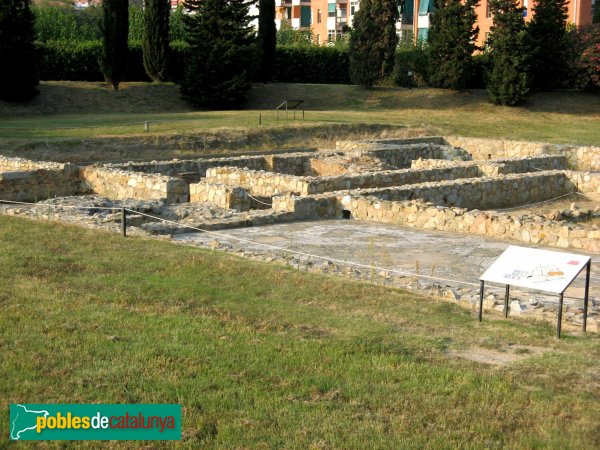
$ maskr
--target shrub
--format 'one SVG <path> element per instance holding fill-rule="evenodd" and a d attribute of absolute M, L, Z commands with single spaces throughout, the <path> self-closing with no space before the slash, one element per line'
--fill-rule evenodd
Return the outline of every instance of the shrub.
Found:
<path fill-rule="evenodd" d="M 349 58 L 347 52 L 334 48 L 318 46 L 304 47 L 277 47 L 274 70 L 274 79 L 279 82 L 300 83 L 339 84 L 346 84 L 350 83 L 349 74 Z"/>
<path fill-rule="evenodd" d="M 405 87 L 423 87 L 428 86 L 429 72 L 429 58 L 425 49 L 420 46 L 411 48 L 403 48 L 396 53 L 396 62 L 393 74 L 394 83 L 398 86 Z"/>

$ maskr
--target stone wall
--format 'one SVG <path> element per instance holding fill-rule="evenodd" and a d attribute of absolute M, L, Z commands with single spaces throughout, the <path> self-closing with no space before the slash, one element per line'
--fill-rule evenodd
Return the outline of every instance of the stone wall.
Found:
<path fill-rule="evenodd" d="M 173 177 L 122 170 L 111 168 L 89 166 L 81 169 L 79 173 L 86 187 L 93 192 L 111 199 L 163 199 L 168 203 L 182 203 L 189 201 L 189 191 L 188 184 L 183 180 Z"/>
<path fill-rule="evenodd" d="M 5 157 L 0 155 L 0 172 L 29 171 L 42 169 L 43 170 L 63 170 L 67 164 L 56 163 L 52 162 L 41 162 L 24 159 L 23 158 Z"/>
<path fill-rule="evenodd" d="M 433 183 L 424 183 L 398 187 L 375 189 L 367 189 L 360 191 L 359 196 L 373 196 L 382 200 L 399 201 L 417 199 L 443 206 L 457 206 L 472 209 L 477 208 L 488 209 L 509 207 L 547 200 L 576 190 L 565 171 L 545 171 L 528 174 L 501 175 L 494 178 L 479 178 L 463 179 Z"/>
<path fill-rule="evenodd" d="M 28 202 L 35 202 L 58 196 L 58 197 L 80 195 L 86 193 L 86 191 L 78 177 L 78 168 L 69 164 L 58 164 L 63 169 L 41 169 L 25 171 L 13 171 L 0 173 L 0 199 L 4 200 Z"/>
<path fill-rule="evenodd" d="M 600 173 L 596 172 L 588 172 L 568 171 L 567 175 L 576 188 L 578 192 L 585 193 L 600 193 Z"/>
<path fill-rule="evenodd" d="M 224 209 L 234 209 L 238 211 L 247 211 L 255 209 L 264 209 L 269 207 L 247 195 L 246 189 L 239 186 L 235 186 L 204 182 L 190 184 L 190 202 L 207 202 Z"/>
<path fill-rule="evenodd" d="M 381 201 L 370 198 L 348 198 L 343 203 L 343 208 L 350 213 L 353 218 L 370 222 L 389 223 L 424 229 L 484 235 L 490 237 L 513 240 L 527 243 L 566 248 L 574 248 L 594 252 L 600 251 L 600 229 L 582 224 L 567 224 L 563 222 L 549 220 L 540 216 L 518 216 L 502 213 L 435 206 L 414 201 L 398 202 Z"/>
<path fill-rule="evenodd" d="M 575 169 L 587 171 L 600 171 L 600 147 L 594 146 L 580 146 L 556 144 L 551 144 L 539 142 L 518 141 L 498 139 L 492 139 L 472 138 L 456 136 L 445 136 L 444 139 L 447 144 L 465 149 L 473 155 L 474 159 L 480 159 L 533 156 L 543 154 L 566 156 L 569 166 Z"/>
<path fill-rule="evenodd" d="M 232 167 L 221 167 L 208 169 L 206 175 L 206 182 L 232 186 L 240 186 L 249 191 L 252 195 L 267 196 L 272 196 L 285 193 L 292 193 L 298 195 L 308 195 L 310 183 L 308 178 L 263 171 L 254 171 Z"/>
<path fill-rule="evenodd" d="M 426 137 L 404 138 L 394 138 L 370 140 L 342 140 L 336 141 L 336 149 L 344 151 L 357 150 L 370 150 L 380 148 L 384 145 L 389 146 L 409 145 L 418 144 L 431 144 L 442 145 L 446 144 L 443 137 L 439 136 L 424 136 Z"/>
<path fill-rule="evenodd" d="M 516 173 L 525 173 L 546 170 L 566 170 L 568 165 L 566 157 L 562 156 L 544 155 L 531 157 L 500 159 L 485 161 L 478 160 L 474 161 L 452 161 L 436 159 L 420 159 L 412 161 L 411 166 L 413 170 L 434 168 L 471 166 L 474 165 L 479 167 L 481 171 L 481 175 L 492 176 L 502 175 Z"/>

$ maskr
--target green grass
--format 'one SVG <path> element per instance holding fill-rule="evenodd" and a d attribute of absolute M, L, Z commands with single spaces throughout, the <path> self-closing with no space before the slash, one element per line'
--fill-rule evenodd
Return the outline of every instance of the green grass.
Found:
<path fill-rule="evenodd" d="M 598 448 L 600 444 L 600 338 L 596 336 L 569 336 L 557 342 L 552 326 L 489 317 L 480 325 L 471 312 L 398 290 L 297 271 L 161 241 L 130 238 L 74 227 L 0 216 L 0 356 L 0 447 L 7 443 L 8 403 L 75 403 L 82 402 L 131 403 L 182 403 L 185 446 L 192 448 L 557 448 Z M 447 356 L 466 349 L 491 347 L 505 351 L 515 344 L 541 348 L 545 352 L 519 355 L 525 359 L 499 368 Z"/>
<path fill-rule="evenodd" d="M 0 102 L 0 142 L 7 148 L 15 147 L 25 149 L 41 145 L 62 148 L 88 141 L 90 145 L 107 142 L 115 146 L 121 138 L 143 138 L 145 146 L 155 146 L 160 138 L 170 137 L 169 145 L 179 141 L 185 145 L 185 136 L 194 136 L 207 130 L 220 129 L 225 134 L 232 128 L 257 131 L 259 113 L 263 116 L 262 129 L 266 131 L 283 127 L 286 122 L 277 122 L 274 109 L 283 99 L 305 99 L 306 117 L 304 125 L 331 123 L 354 124 L 358 123 L 400 125 L 414 127 L 425 127 L 433 133 L 532 140 L 571 144 L 596 145 L 600 142 L 600 96 L 576 92 L 539 93 L 532 96 L 530 102 L 518 108 L 498 107 L 488 103 L 485 91 L 469 91 L 459 92 L 431 89 L 380 88 L 364 90 L 354 86 L 283 84 L 257 85 L 250 91 L 248 107 L 242 111 L 195 111 L 179 99 L 178 87 L 168 84 L 126 83 L 119 92 L 113 92 L 99 83 L 47 82 L 41 85 L 41 94 L 29 105 L 12 105 Z M 144 133 L 143 123 L 146 119 L 153 122 L 150 133 Z"/>

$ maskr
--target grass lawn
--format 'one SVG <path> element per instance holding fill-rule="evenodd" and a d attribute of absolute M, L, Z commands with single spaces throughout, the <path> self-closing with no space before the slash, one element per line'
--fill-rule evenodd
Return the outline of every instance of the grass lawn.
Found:
<path fill-rule="evenodd" d="M 0 216 L 0 358 L 0 448 L 7 444 L 8 403 L 182 403 L 184 443 L 188 448 L 527 448 L 600 448 L 600 336 L 572 336 L 556 341 L 553 326 L 488 317 L 480 325 L 469 311 L 396 290 L 244 260 L 233 256 L 141 238 L 124 238 L 103 232 Z M 461 352 L 484 351 L 512 354 L 516 345 L 532 346 L 515 353 L 524 358 L 501 367 L 483 364 L 451 356 Z"/>
<path fill-rule="evenodd" d="M 244 131 L 261 129 L 266 131 L 286 127 L 285 121 L 277 122 L 273 108 L 286 99 L 305 99 L 306 120 L 293 122 L 298 125 L 334 124 L 384 124 L 426 128 L 433 133 L 485 137 L 498 137 L 575 144 L 596 145 L 600 144 L 600 96 L 574 92 L 539 93 L 532 96 L 530 102 L 518 108 L 498 107 L 489 104 L 485 91 L 469 91 L 459 92 L 431 89 L 378 88 L 366 91 L 355 86 L 284 84 L 255 85 L 249 95 L 249 103 L 245 110 L 208 112 L 196 111 L 180 100 L 177 86 L 170 84 L 124 83 L 120 91 L 114 93 L 101 83 L 45 82 L 40 86 L 41 94 L 29 105 L 12 105 L 0 101 L 0 144 L 9 152 L 14 148 L 25 151 L 34 146 L 46 146 L 59 149 L 80 144 L 97 145 L 107 142 L 112 145 L 124 138 L 142 139 L 142 145 L 155 146 L 162 140 L 173 149 L 187 146 L 186 137 L 218 128 L 225 133 L 233 128 Z M 146 119 L 152 122 L 150 133 L 145 133 L 143 123 Z M 257 124 L 262 113 L 262 126 Z"/>

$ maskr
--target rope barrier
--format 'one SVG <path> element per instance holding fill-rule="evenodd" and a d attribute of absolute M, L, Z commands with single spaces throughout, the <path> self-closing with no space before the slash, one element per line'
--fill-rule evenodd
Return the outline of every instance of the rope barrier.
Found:
<path fill-rule="evenodd" d="M 526 208 L 532 206 L 548 203 L 556 200 L 562 198 L 570 196 L 574 194 L 576 194 L 576 192 L 572 192 L 556 197 L 543 201 L 528 204 L 515 207 L 494 210 L 499 212 L 508 211 Z"/>
<path fill-rule="evenodd" d="M 260 200 L 256 198 L 251 195 L 246 191 L 246 195 L 253 200 L 259 203 L 267 206 L 272 207 L 272 203 L 267 203 Z"/>
<path fill-rule="evenodd" d="M 432 276 L 372 265 L 363 264 L 357 262 L 323 256 L 290 249 L 270 244 L 254 241 L 250 239 L 235 236 L 228 234 L 179 223 L 174 221 L 138 211 L 125 207 L 103 207 L 68 205 L 61 205 L 45 204 L 4 200 L 0 200 L 0 203 L 4 203 L 33 206 L 45 206 L 58 208 L 85 209 L 122 210 L 157 220 L 164 223 L 168 223 L 176 226 L 204 233 L 208 235 L 216 236 L 279 251 L 304 257 L 366 269 L 392 273 L 411 278 L 421 279 L 445 282 L 451 285 L 455 284 L 459 284 L 467 286 L 479 287 L 479 283 L 458 280 Z M 503 291 L 503 288 L 490 286 L 491 290 Z M 564 298 L 576 300 L 581 300 L 581 298 L 564 296 Z"/>

